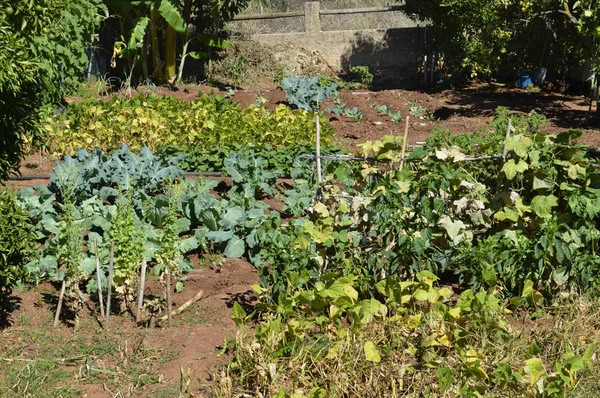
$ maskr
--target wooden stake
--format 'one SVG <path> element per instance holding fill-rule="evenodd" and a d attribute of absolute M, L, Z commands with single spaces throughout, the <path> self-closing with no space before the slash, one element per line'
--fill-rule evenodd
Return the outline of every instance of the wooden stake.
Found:
<path fill-rule="evenodd" d="M 171 328 L 172 324 L 171 297 L 171 276 L 168 267 L 165 268 L 166 280 L 166 285 L 167 311 L 168 327 Z"/>
<path fill-rule="evenodd" d="M 321 157 L 320 148 L 320 117 L 318 112 L 315 112 L 316 128 L 316 151 L 317 173 L 317 182 L 318 186 L 320 186 L 322 181 L 321 168 L 321 160 L 320 155 Z"/>
<path fill-rule="evenodd" d="M 409 125 L 409 116 L 406 116 L 406 123 L 403 140 L 401 153 L 401 157 L 400 170 L 402 170 L 403 169 L 405 153 L 406 153 L 407 141 Z"/>
<path fill-rule="evenodd" d="M 63 279 L 62 284 L 61 290 L 55 316 L 54 323 L 53 327 L 57 327 L 59 322 L 59 318 L 63 302 L 65 292 L 66 288 L 66 279 Z"/>
<path fill-rule="evenodd" d="M 203 291 L 201 290 L 192 298 L 183 304 L 181 306 L 171 313 L 172 317 L 180 314 L 192 304 L 202 298 L 203 294 Z M 168 315 L 167 315 L 160 317 L 159 320 L 162 321 L 168 320 Z"/>
<path fill-rule="evenodd" d="M 109 320 L 111 309 L 111 301 L 112 285 L 114 265 L 114 240 L 111 244 L 110 253 L 109 267 L 108 288 L 107 296 L 106 317 L 106 328 L 108 331 L 109 325 Z"/>
<path fill-rule="evenodd" d="M 505 142 L 502 157 L 503 157 L 503 161 L 506 162 L 507 154 L 507 148 L 506 141 L 509 137 L 510 133 L 512 129 L 512 119 L 510 118 L 508 122 L 508 126 L 505 138 Z"/>
<path fill-rule="evenodd" d="M 96 262 L 97 281 L 98 293 L 98 297 L 100 308 L 101 317 L 103 318 L 105 317 L 103 299 L 102 291 L 102 287 L 100 271 L 100 263 L 98 249 L 97 239 L 94 239 L 95 256 Z"/>
<path fill-rule="evenodd" d="M 136 323 L 140 322 L 141 318 L 141 314 L 143 305 L 144 291 L 146 272 L 147 264 L 146 259 L 143 259 L 142 262 L 140 277 L 139 291 L 138 298 L 138 303 L 136 315 Z"/>

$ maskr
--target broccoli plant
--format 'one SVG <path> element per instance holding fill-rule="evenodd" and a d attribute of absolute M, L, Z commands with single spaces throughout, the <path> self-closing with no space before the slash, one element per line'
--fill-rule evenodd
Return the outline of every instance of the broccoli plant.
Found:
<path fill-rule="evenodd" d="M 319 86 L 320 77 L 306 78 L 301 78 L 296 77 L 292 78 L 285 78 L 282 82 L 282 88 L 286 93 L 287 101 L 299 108 L 311 111 L 315 114 L 316 126 L 316 140 L 317 180 L 320 185 L 321 182 L 320 142 L 320 124 L 319 109 L 321 103 L 332 96 L 336 92 L 337 86 L 335 83 L 325 87 Z"/>

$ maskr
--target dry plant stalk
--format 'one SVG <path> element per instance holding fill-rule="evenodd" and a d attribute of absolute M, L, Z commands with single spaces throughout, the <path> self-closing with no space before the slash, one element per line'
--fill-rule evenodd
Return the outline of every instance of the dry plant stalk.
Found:
<path fill-rule="evenodd" d="M 138 302 L 136 314 L 136 322 L 140 323 L 141 317 L 143 304 L 144 296 L 145 281 L 147 265 L 146 259 L 143 259 L 141 268 L 140 277 L 139 291 L 138 298 Z"/>
<path fill-rule="evenodd" d="M 110 256 L 109 267 L 108 290 L 107 297 L 106 320 L 106 328 L 108 331 L 109 325 L 109 321 L 111 305 L 112 283 L 113 278 L 114 262 L 114 242 L 111 242 Z"/>
<path fill-rule="evenodd" d="M 103 300 L 102 291 L 102 286 L 100 272 L 100 262 L 99 258 L 98 249 L 97 239 L 94 239 L 95 256 L 96 262 L 97 285 L 98 291 L 98 297 L 100 308 L 101 318 L 105 317 Z"/>

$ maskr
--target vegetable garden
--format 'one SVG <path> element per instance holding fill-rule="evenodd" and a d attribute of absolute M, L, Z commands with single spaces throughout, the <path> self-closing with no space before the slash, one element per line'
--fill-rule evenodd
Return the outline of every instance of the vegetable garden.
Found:
<path fill-rule="evenodd" d="M 180 312 L 171 304 L 171 295 L 183 289 L 195 265 L 189 257 L 210 256 L 247 259 L 257 270 L 260 283 L 253 286 L 252 304 L 234 301 L 230 316 L 240 328 L 236 338 L 222 347 L 230 359 L 209 390 L 215 396 L 372 396 L 594 396 L 597 392 L 596 349 L 600 336 L 597 316 L 599 277 L 598 255 L 600 196 L 597 166 L 577 139 L 581 132 L 572 129 L 556 135 L 544 133 L 545 119 L 541 114 L 516 115 L 500 107 L 492 124 L 478 132 L 453 136 L 439 126 L 424 144 L 407 149 L 402 136 L 394 135 L 363 143 L 355 155 L 334 145 L 334 132 L 320 105 L 336 88 L 318 86 L 319 80 L 289 79 L 285 85 L 289 102 L 307 110 L 280 104 L 270 111 L 263 96 L 247 108 L 220 96 L 205 95 L 190 103 L 153 95 L 76 103 L 47 122 L 48 151 L 63 160 L 52 170 L 49 185 L 2 193 L 0 235 L 4 253 L 0 260 L 4 293 L 52 280 L 56 287 L 55 325 L 71 324 L 77 334 L 86 311 L 97 314 L 99 326 L 111 334 L 110 317 L 128 318 L 141 329 L 171 326 Z M 146 279 L 160 282 L 163 294 L 143 294 Z M 316 123 L 321 136 L 320 178 L 314 154 Z M 196 176 L 200 172 L 218 172 L 231 179 L 231 183 Z M 180 395 L 192 392 L 182 367 Z M 532 327 L 540 320 L 553 321 L 553 331 Z M 402 114 L 389 111 L 391 121 L 402 123 Z M 25 391 L 19 383 L 11 390 L 17 395 Z"/>

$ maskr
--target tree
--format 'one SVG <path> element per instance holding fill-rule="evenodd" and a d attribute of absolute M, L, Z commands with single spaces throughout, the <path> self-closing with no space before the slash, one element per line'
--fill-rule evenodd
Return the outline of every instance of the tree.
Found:
<path fill-rule="evenodd" d="M 103 9 L 101 0 L 34 0 L 28 1 L 0 0 L 0 181 L 6 179 L 11 171 L 19 166 L 25 147 L 30 147 L 42 143 L 44 136 L 42 125 L 43 121 L 54 112 L 54 107 L 70 89 L 77 82 L 83 78 L 88 66 L 88 60 L 85 51 L 91 44 L 96 30 L 102 18 L 99 11 Z"/>
<path fill-rule="evenodd" d="M 217 35 L 225 23 L 232 20 L 234 16 L 246 7 L 250 0 L 184 0 L 180 1 L 170 0 L 147 0 L 143 1 L 121 0 L 104 0 L 114 20 L 119 22 L 117 28 L 122 39 L 116 43 L 114 55 L 127 59 L 127 73 L 131 82 L 136 66 L 141 65 L 141 79 L 137 77 L 138 81 L 152 79 L 156 81 L 174 83 L 181 78 L 186 56 L 190 55 L 195 58 L 208 58 L 208 52 L 186 52 L 191 41 L 196 41 L 208 48 L 226 48 L 229 44 Z M 177 73 L 177 59 L 179 55 L 180 60 L 179 73 Z"/>
<path fill-rule="evenodd" d="M 545 0 L 406 0 L 407 10 L 416 18 L 432 22 L 428 33 L 429 45 L 433 48 L 444 52 L 449 66 L 456 72 L 471 77 L 488 77 L 503 71 L 515 71 L 545 67 L 556 77 L 561 78 L 569 65 L 580 63 L 595 55 L 596 50 L 583 18 L 578 20 L 577 15 L 596 14 L 598 7 L 595 0 L 576 1 Z M 588 4 L 587 12 L 583 3 Z"/>

